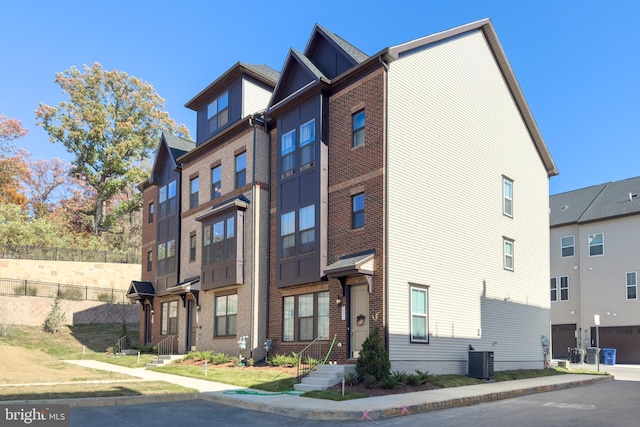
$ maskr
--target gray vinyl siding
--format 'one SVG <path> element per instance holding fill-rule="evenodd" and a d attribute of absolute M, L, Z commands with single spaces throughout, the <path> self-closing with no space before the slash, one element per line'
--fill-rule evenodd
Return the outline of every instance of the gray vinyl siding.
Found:
<path fill-rule="evenodd" d="M 262 111 L 266 108 L 271 96 L 271 90 L 256 82 L 247 78 L 242 78 L 242 85 L 243 98 L 242 107 L 243 109 L 241 117 L 245 117 L 251 114 Z"/>
<path fill-rule="evenodd" d="M 423 367 L 433 372 L 454 369 L 465 371 L 468 346 L 495 352 L 496 369 L 511 367 L 543 367 L 540 335 L 549 335 L 549 243 L 548 182 L 546 170 L 482 33 L 476 31 L 406 54 L 390 64 L 388 114 L 388 217 L 389 351 L 392 365 L 401 367 L 405 361 L 425 361 Z M 409 282 L 429 286 L 429 344 L 410 344 Z M 502 176 L 514 180 L 513 219 L 502 215 Z M 515 271 L 503 269 L 503 236 L 515 240 Z"/>

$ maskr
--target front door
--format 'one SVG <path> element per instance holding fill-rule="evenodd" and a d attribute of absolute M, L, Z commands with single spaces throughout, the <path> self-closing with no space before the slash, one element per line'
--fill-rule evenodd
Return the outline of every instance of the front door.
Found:
<path fill-rule="evenodd" d="M 350 329 L 351 333 L 350 346 L 350 358 L 358 358 L 363 342 L 369 336 L 369 300 L 368 285 L 364 285 L 350 286 Z"/>
<path fill-rule="evenodd" d="M 193 299 L 188 300 L 187 321 L 187 346 L 186 351 L 195 350 L 196 346 L 197 315 L 196 310 L 197 310 L 196 305 Z"/>

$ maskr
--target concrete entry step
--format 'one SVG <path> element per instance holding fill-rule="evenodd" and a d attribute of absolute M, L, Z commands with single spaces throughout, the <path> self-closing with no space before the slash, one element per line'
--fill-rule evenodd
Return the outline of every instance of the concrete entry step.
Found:
<path fill-rule="evenodd" d="M 320 365 L 313 371 L 303 378 L 301 382 L 293 386 L 295 390 L 303 391 L 324 390 L 339 383 L 339 382 L 344 376 L 356 373 L 355 365 L 328 365 Z"/>

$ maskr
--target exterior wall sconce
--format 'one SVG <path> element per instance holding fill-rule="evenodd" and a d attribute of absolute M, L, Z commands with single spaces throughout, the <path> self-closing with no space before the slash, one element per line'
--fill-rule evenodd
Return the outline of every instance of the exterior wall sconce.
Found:
<path fill-rule="evenodd" d="M 576 313 L 576 310 L 571 310 L 570 314 L 573 315 L 577 314 Z"/>

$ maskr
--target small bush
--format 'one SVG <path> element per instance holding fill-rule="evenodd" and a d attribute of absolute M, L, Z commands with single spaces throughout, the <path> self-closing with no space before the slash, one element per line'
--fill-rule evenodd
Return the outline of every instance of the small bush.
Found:
<path fill-rule="evenodd" d="M 423 372 L 419 370 L 416 370 L 415 373 L 407 376 L 407 384 L 414 386 L 416 386 L 424 384 L 428 382 L 429 382 L 429 376 L 427 372 Z"/>
<path fill-rule="evenodd" d="M 250 358 L 246 360 L 246 364 L 247 366 L 251 366 L 251 367 L 255 365 L 255 360 L 252 358 Z"/>
<path fill-rule="evenodd" d="M 61 299 L 72 300 L 80 300 L 84 299 L 84 294 L 82 290 L 78 288 L 62 288 L 59 292 L 59 296 Z"/>
<path fill-rule="evenodd" d="M 358 383 L 358 378 L 356 374 L 350 373 L 344 377 L 345 384 L 348 385 L 352 386 Z"/>
<path fill-rule="evenodd" d="M 14 294 L 19 296 L 23 295 L 30 296 L 37 296 L 37 292 L 38 290 L 36 286 L 27 286 L 26 289 L 24 285 L 19 285 L 14 287 Z"/>
<path fill-rule="evenodd" d="M 46 332 L 50 332 L 54 334 L 63 326 L 66 319 L 65 313 L 60 306 L 58 297 L 56 297 L 53 302 L 52 307 L 50 311 L 45 319 L 43 327 Z"/>
<path fill-rule="evenodd" d="M 396 388 L 399 384 L 397 382 L 394 377 L 390 376 L 389 377 L 382 379 L 379 383 L 382 388 L 387 389 L 392 389 Z"/>
<path fill-rule="evenodd" d="M 410 375 L 405 372 L 396 370 L 391 373 L 391 378 L 399 385 L 406 385 L 408 381 L 409 376 Z"/>
<path fill-rule="evenodd" d="M 294 352 L 289 356 L 281 354 L 277 354 L 270 357 L 268 363 L 274 366 L 292 367 L 297 365 L 298 361 L 297 356 Z"/>
<path fill-rule="evenodd" d="M 231 363 L 236 367 L 240 365 L 240 358 L 238 357 L 233 357 L 231 358 L 230 359 Z"/>
<path fill-rule="evenodd" d="M 388 354 L 382 345 L 379 330 L 376 326 L 370 333 L 363 343 L 361 351 L 356 363 L 356 373 L 366 381 L 366 376 L 373 376 L 378 382 L 390 375 L 391 364 Z"/>
<path fill-rule="evenodd" d="M 363 380 L 367 388 L 373 388 L 377 385 L 378 381 L 374 375 L 368 374 L 363 377 Z"/>
<path fill-rule="evenodd" d="M 102 292 L 97 295 L 97 297 L 98 301 L 105 302 L 112 302 L 112 294 L 109 292 Z"/>
<path fill-rule="evenodd" d="M 228 363 L 231 359 L 229 356 L 223 353 L 216 353 L 214 354 L 210 354 L 208 358 L 209 362 L 216 365 Z"/>

